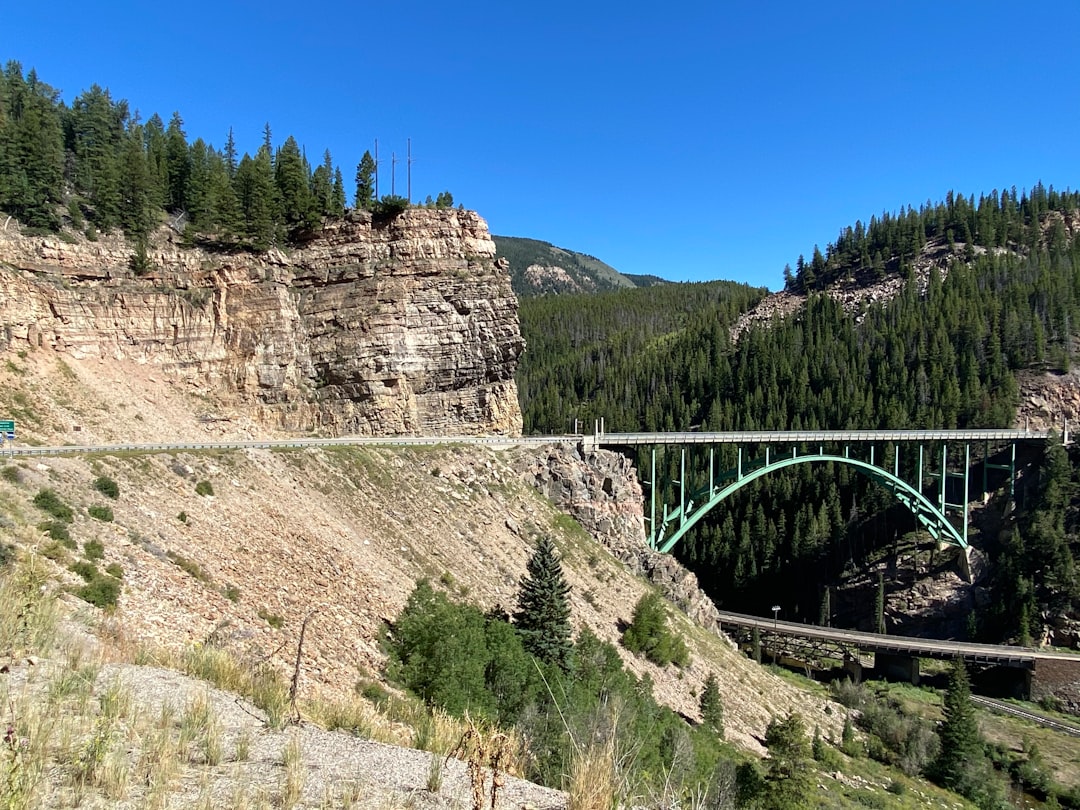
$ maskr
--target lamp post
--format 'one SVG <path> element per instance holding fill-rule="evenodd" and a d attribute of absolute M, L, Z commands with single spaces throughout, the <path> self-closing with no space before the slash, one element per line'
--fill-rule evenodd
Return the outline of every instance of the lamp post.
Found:
<path fill-rule="evenodd" d="M 772 610 L 774 614 L 774 634 L 777 628 L 777 615 L 781 608 L 781 605 L 773 605 Z M 773 649 L 773 661 L 774 667 L 776 664 L 777 657 L 776 654 L 776 647 L 774 646 Z M 774 645 L 777 643 L 774 637 Z"/>

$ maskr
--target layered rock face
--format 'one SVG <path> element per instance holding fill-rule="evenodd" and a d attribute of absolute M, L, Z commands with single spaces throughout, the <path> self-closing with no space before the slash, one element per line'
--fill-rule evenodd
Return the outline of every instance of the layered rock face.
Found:
<path fill-rule="evenodd" d="M 448 435 L 521 432 L 521 418 L 513 376 L 523 345 L 508 270 L 497 260 L 485 221 L 473 212 L 412 209 L 384 222 L 363 211 L 328 224 L 301 249 L 260 254 L 211 252 L 180 247 L 175 236 L 160 235 L 148 252 L 152 270 L 137 277 L 130 268 L 131 247 L 118 237 L 92 242 L 83 239 L 27 237 L 0 229 L 0 353 L 44 345 L 80 357 L 99 356 L 157 366 L 165 373 L 196 379 L 266 424 L 287 429 L 316 429 L 323 433 Z"/>
<path fill-rule="evenodd" d="M 536 487 L 559 507 L 574 516 L 590 535 L 604 546 L 634 573 L 649 580 L 693 620 L 705 628 L 719 632 L 720 622 L 718 610 L 710 598 L 700 589 L 696 575 L 684 567 L 671 554 L 662 554 L 649 548 L 645 530 L 644 499 L 641 485 L 630 458 L 608 450 L 586 451 L 584 447 L 562 444 L 549 446 L 536 455 L 524 455 L 517 465 L 523 479 Z"/>

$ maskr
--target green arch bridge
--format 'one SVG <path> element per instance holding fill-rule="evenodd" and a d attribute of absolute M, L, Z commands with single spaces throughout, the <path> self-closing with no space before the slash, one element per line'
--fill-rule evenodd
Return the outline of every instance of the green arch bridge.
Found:
<path fill-rule="evenodd" d="M 1019 442 L 1045 442 L 1053 431 L 1006 430 L 749 431 L 705 433 L 605 433 L 600 429 L 590 438 L 594 447 L 653 447 L 649 507 L 649 545 L 660 552 L 669 552 L 709 511 L 743 487 L 775 471 L 796 465 L 826 463 L 844 464 L 888 491 L 894 498 L 911 512 L 919 526 L 937 541 L 967 549 L 972 444 L 983 444 L 982 473 L 983 495 L 987 490 L 987 472 L 992 469 L 1008 471 L 1011 496 L 1016 477 L 1016 449 Z M 737 460 L 734 468 L 717 471 L 713 447 L 709 448 L 708 480 L 693 487 L 687 487 L 687 445 L 738 445 Z M 659 488 L 656 484 L 656 445 L 682 445 L 677 502 L 658 504 Z M 901 444 L 918 444 L 914 481 L 905 481 L 900 472 Z M 875 460 L 875 446 L 885 444 L 893 448 L 891 469 Z M 963 446 L 962 469 L 950 469 L 949 444 Z M 948 501 L 946 484 L 951 479 L 963 482 L 959 503 Z M 1009 463 L 990 463 L 990 447 L 1009 448 Z M 743 446 L 765 446 L 763 456 L 744 460 Z M 771 454 L 770 445 L 791 445 L 790 453 Z M 935 492 L 928 496 L 923 484 L 933 479 Z M 863 449 L 862 457 L 851 452 L 852 445 Z M 826 451 L 826 447 L 843 446 L 843 452 Z M 958 527 L 951 514 L 963 514 Z M 798 450 L 816 445 L 816 450 Z M 962 464 L 954 459 L 954 468 Z"/>

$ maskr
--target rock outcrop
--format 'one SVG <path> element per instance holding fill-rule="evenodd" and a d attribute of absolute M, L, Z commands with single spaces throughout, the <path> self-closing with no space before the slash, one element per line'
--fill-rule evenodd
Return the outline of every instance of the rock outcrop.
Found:
<path fill-rule="evenodd" d="M 715 631 L 720 629 L 719 615 L 714 603 L 699 587 L 696 575 L 683 566 L 672 556 L 654 551 L 647 545 L 642 488 L 631 460 L 619 453 L 603 450 L 587 451 L 580 446 L 562 444 L 549 446 L 545 452 L 531 456 L 521 467 L 523 478 L 535 486 L 561 509 L 567 511 L 599 542 L 634 573 L 647 579 L 662 590 L 666 596 L 699 625 Z"/>
<path fill-rule="evenodd" d="M 122 238 L 30 237 L 0 229 L 0 353 L 45 345 L 80 358 L 97 356 L 160 367 L 164 373 L 190 380 L 225 401 L 244 408 L 263 424 L 284 429 L 372 435 L 520 434 L 521 417 L 513 375 L 524 345 L 518 325 L 516 302 L 505 263 L 498 260 L 485 221 L 473 212 L 412 209 L 384 222 L 358 211 L 328 223 L 304 247 L 288 251 L 222 253 L 181 247 L 173 234 L 160 231 L 147 253 L 152 269 L 139 276 L 130 269 L 132 249 Z"/>

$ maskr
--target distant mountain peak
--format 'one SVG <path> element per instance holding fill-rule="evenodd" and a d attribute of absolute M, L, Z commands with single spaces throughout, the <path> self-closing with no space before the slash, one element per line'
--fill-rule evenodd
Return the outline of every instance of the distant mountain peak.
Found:
<path fill-rule="evenodd" d="M 626 275 L 593 256 L 564 248 L 539 240 L 520 237 L 494 236 L 498 257 L 506 259 L 509 264 L 513 289 L 518 296 L 587 293 L 647 286 L 666 282 L 659 277 L 646 275 Z"/>

